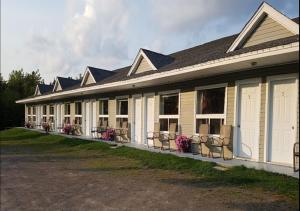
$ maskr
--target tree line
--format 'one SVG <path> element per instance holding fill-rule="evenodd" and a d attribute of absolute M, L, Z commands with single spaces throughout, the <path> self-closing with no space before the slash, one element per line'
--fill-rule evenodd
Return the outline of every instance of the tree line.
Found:
<path fill-rule="evenodd" d="M 40 83 L 45 83 L 40 74 L 39 70 L 33 71 L 29 73 L 25 73 L 22 68 L 21 70 L 14 70 L 10 73 L 7 81 L 4 80 L 0 73 L 0 115 L 0 130 L 11 127 L 24 126 L 25 117 L 24 116 L 24 104 L 15 104 L 16 100 L 28 97 L 33 95 L 35 91 L 36 85 Z"/>

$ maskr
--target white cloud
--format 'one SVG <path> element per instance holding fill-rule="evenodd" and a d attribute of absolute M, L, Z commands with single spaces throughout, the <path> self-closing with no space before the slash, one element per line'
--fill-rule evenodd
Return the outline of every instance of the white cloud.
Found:
<path fill-rule="evenodd" d="M 115 68 L 124 65 L 124 61 L 128 61 L 128 25 L 129 13 L 124 2 L 113 0 L 108 1 L 104 0 L 85 0 L 84 9 L 78 12 L 78 5 L 74 5 L 78 2 L 70 1 L 66 5 L 72 9 L 68 9 L 70 17 L 67 17 L 64 27 L 63 33 L 59 35 L 46 32 L 44 33 L 32 34 L 28 42 L 28 46 L 34 63 L 41 67 L 41 72 L 47 74 L 47 81 L 51 81 L 56 75 L 67 76 L 71 76 L 75 77 L 84 71 L 85 66 L 90 65 L 108 69 Z"/>
<path fill-rule="evenodd" d="M 61 8 L 61 13 L 55 17 L 38 15 L 34 18 L 28 19 L 24 23 L 33 23 L 34 29 L 24 26 L 22 32 L 10 33 L 5 33 L 5 37 L 14 36 L 13 41 L 24 42 L 22 45 L 14 44 L 19 47 L 9 48 L 14 45 L 3 40 L 10 58 L 5 60 L 5 64 L 10 71 L 17 65 L 28 71 L 38 68 L 49 83 L 56 75 L 77 77 L 79 73 L 83 73 L 85 66 L 89 65 L 109 69 L 119 68 L 132 63 L 134 58 L 140 47 L 144 47 L 158 52 L 169 53 L 190 47 L 228 35 L 236 33 L 240 30 L 250 17 L 261 1 L 257 0 L 208 0 L 146 0 L 142 1 L 122 0 L 66 0 L 63 5 L 59 0 L 56 6 Z M 281 8 L 286 5 L 285 10 L 292 10 L 288 3 L 281 3 Z M 20 13 L 18 17 L 26 19 L 26 15 Z M 45 18 L 38 22 L 34 22 L 41 17 Z M 49 25 L 53 19 L 55 24 Z M 7 24 L 8 28 L 14 24 Z"/>

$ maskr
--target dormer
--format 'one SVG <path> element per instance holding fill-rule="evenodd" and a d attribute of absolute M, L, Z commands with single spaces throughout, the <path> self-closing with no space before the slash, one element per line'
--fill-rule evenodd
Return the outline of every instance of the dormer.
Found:
<path fill-rule="evenodd" d="M 81 81 L 81 86 L 92 84 L 96 83 L 114 74 L 114 72 L 107 70 L 97 68 L 88 66 L 85 71 L 83 77 Z"/>
<path fill-rule="evenodd" d="M 133 74 L 139 74 L 144 72 L 151 71 L 155 70 L 156 71 L 160 68 L 172 62 L 173 60 L 173 58 L 169 56 L 165 55 L 155 52 L 145 49 L 140 49 L 127 75 L 128 76 L 129 76 Z"/>
<path fill-rule="evenodd" d="M 61 91 L 70 87 L 73 87 L 80 84 L 81 81 L 79 80 L 77 80 L 70 78 L 57 77 L 53 88 L 53 92 Z"/>
<path fill-rule="evenodd" d="M 261 5 L 255 13 L 242 30 L 230 47 L 227 52 L 231 52 L 235 50 L 252 46 L 283 38 L 294 36 L 299 34 L 299 26 L 298 24 L 281 13 L 265 2 L 261 4 Z"/>
<path fill-rule="evenodd" d="M 38 84 L 36 87 L 35 91 L 34 96 L 37 96 L 42 95 L 48 92 L 51 92 L 53 89 L 53 85 L 42 84 Z"/>

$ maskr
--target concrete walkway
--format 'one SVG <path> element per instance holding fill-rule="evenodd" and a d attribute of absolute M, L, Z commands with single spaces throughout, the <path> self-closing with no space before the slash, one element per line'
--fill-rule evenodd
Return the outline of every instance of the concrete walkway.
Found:
<path fill-rule="evenodd" d="M 86 140 L 91 141 L 104 142 L 113 145 L 124 145 L 126 146 L 149 151 L 157 153 L 171 154 L 179 157 L 183 157 L 190 158 L 203 161 L 212 162 L 213 162 L 221 166 L 228 167 L 240 166 L 244 166 L 248 168 L 253 168 L 259 170 L 264 170 L 270 172 L 282 174 L 290 176 L 297 178 L 299 178 L 299 172 L 294 172 L 293 168 L 288 166 L 279 165 L 275 164 L 259 162 L 252 161 L 240 159 L 224 160 L 221 158 L 213 158 L 203 157 L 200 155 L 195 155 L 191 153 L 169 152 L 171 151 L 149 148 L 145 145 L 139 145 L 131 143 L 124 143 L 124 144 L 113 142 L 115 141 L 105 141 L 85 136 L 78 136 L 68 135 L 56 132 L 50 132 L 50 134 L 60 135 L 66 137 L 70 138 Z M 45 131 L 38 129 L 28 129 L 31 130 L 39 132 L 44 133 L 45 133 Z"/>

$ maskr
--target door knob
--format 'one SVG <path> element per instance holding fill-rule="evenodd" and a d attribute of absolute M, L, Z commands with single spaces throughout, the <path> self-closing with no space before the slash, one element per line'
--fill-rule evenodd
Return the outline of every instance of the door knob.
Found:
<path fill-rule="evenodd" d="M 240 125 L 237 125 L 238 128 L 240 128 Z"/>
<path fill-rule="evenodd" d="M 292 130 L 294 130 L 294 126 L 292 126 Z"/>

